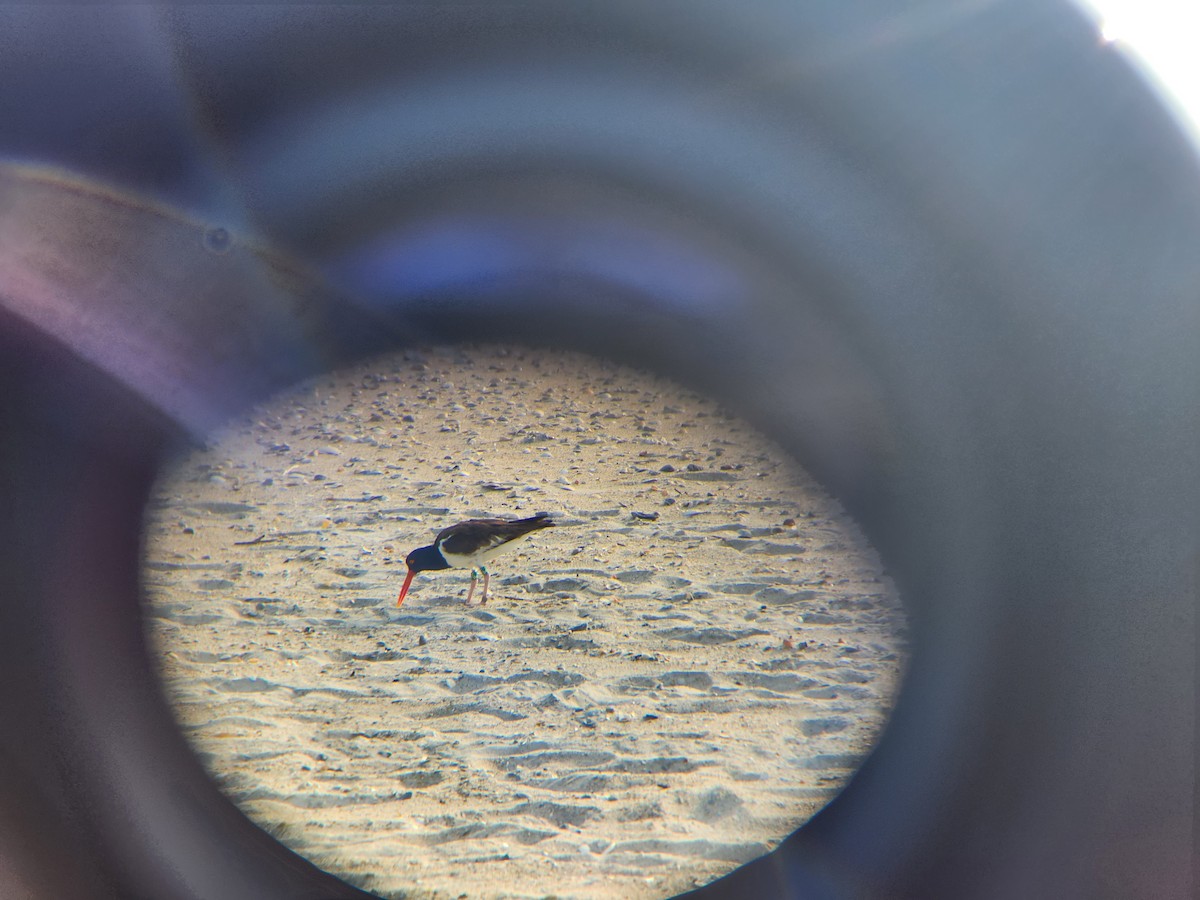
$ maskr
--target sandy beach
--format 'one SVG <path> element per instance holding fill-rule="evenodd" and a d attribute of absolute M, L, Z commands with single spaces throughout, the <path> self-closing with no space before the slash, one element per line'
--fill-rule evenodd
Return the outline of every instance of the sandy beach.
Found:
<path fill-rule="evenodd" d="M 880 562 L 840 506 L 777 448 L 711 402 L 656 376 L 574 354 L 484 346 L 410 351 L 319 378 L 231 423 L 202 449 L 182 454 L 157 484 L 145 528 L 146 627 L 181 727 L 217 783 L 259 825 L 326 870 L 387 898 L 664 898 L 702 884 L 771 849 L 828 801 L 852 774 L 884 725 L 904 664 L 903 615 Z M 544 510 L 557 522 L 493 563 L 487 605 L 465 604 L 469 575 L 456 570 L 418 574 L 402 607 L 395 606 L 407 553 L 453 522 L 476 516 L 528 516 Z"/>

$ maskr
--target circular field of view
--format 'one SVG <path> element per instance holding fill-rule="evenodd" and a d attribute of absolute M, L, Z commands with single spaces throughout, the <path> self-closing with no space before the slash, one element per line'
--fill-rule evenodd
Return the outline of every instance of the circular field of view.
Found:
<path fill-rule="evenodd" d="M 775 446 L 708 400 L 655 376 L 575 354 L 491 347 L 414 350 L 317 379 L 247 414 L 163 473 L 149 505 L 145 545 L 146 622 L 168 696 L 188 740 L 225 793 L 260 826 L 323 868 L 386 898 L 663 898 L 707 882 L 770 850 L 830 800 L 857 768 L 883 727 L 904 667 L 903 616 L 880 561 L 839 506 Z M 479 517 L 528 518 L 540 512 L 554 520 L 491 561 L 487 603 L 466 568 L 419 572 L 398 608 L 406 556 L 452 524 Z"/>

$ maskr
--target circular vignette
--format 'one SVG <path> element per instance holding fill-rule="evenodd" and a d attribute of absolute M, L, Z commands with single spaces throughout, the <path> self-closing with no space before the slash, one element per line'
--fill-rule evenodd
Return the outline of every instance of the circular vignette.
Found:
<path fill-rule="evenodd" d="M 614 21 L 611 33 L 660 31 L 673 47 L 724 47 L 714 65 L 820 60 L 817 78 L 783 81 L 879 175 L 869 183 L 905 208 L 947 268 L 923 294 L 887 253 L 857 259 L 874 283 L 822 281 L 870 341 L 899 429 L 883 482 L 898 498 L 867 493 L 859 513 L 911 596 L 924 628 L 905 698 L 879 751 L 839 801 L 770 858 L 705 891 L 706 896 L 885 893 L 902 896 L 1064 893 L 1128 896 L 1150 883 L 1159 895 L 1188 896 L 1190 732 L 1178 709 L 1191 709 L 1196 491 L 1195 244 L 1199 233 L 1195 156 L 1129 72 L 1066 7 L 1021 3 L 965 12 L 930 6 L 930 17 L 881 19 L 871 4 L 764 6 L 761 20 L 715 4 L 682 21 Z M 85 414 L 90 405 L 138 419 L 145 408 L 49 349 L 15 341 L 4 370 L 6 431 L 21 436 L 3 448 L 12 504 L 5 550 L 7 683 L 33 686 L 5 697 L 7 719 L 22 738 L 4 749 L 33 780 L 6 783 L 5 829 L 20 828 L 28 862 L 16 877 L 52 896 L 351 896 L 354 891 L 302 866 L 224 807 L 156 713 L 136 633 L 136 532 L 151 462 Z M 80 283 L 94 301 L 116 272 L 144 282 L 108 309 L 131 313 L 102 323 L 125 340 L 164 292 L 161 267 L 148 274 L 145 254 L 107 255 L 35 229 L 42 248 L 90 277 L 25 281 L 31 257 L 4 256 L 6 332 L 23 337 L 35 284 L 49 284 L 58 322 L 83 323 Z M 162 408 L 152 375 L 127 364 L 171 333 L 181 353 L 197 349 L 182 312 L 125 358 L 90 354 L 80 334 L 45 328 L 59 342 Z M 253 374 L 277 384 L 329 363 L 319 355 L 301 360 L 267 340 Z M 91 174 L 111 174 L 51 139 L 36 153 Z M 8 249 L 34 220 L 10 202 L 3 218 Z M 63 72 L 112 88 L 96 70 L 65 57 Z M 227 412 L 248 399 L 236 380 L 213 404 Z M 287 101 L 276 81 L 243 112 Z M 173 774 L 173 791 L 143 776 L 154 759 Z M 312 60 L 284 39 L 272 44 L 275 60 Z M 750 315 L 742 324 L 747 337 L 784 329 Z M 888 248 L 890 235 L 870 228 L 862 249 Z M 87 401 L 47 408 L 29 399 L 49 396 Z M 119 170 L 119 183 L 139 185 L 140 173 Z M 263 323 L 229 325 L 264 338 Z M 178 294 L 204 305 L 196 283 Z M 392 321 L 389 339 L 402 344 L 407 332 Z M 89 848 L 64 861 L 60 846 Z M 221 368 L 211 354 L 197 372 Z M 356 314 L 339 306 L 335 323 Z M 601 338 L 619 350 L 620 333 Z"/>

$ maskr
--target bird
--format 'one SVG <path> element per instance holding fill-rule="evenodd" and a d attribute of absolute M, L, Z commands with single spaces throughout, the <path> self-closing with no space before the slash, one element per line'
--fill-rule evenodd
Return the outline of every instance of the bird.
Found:
<path fill-rule="evenodd" d="M 489 518 L 469 519 L 450 526 L 438 532 L 433 543 L 413 550 L 405 559 L 408 569 L 396 606 L 402 605 L 416 572 L 453 568 L 471 568 L 471 580 L 466 602 L 470 604 L 477 578 L 477 570 L 483 574 L 483 591 L 481 605 L 487 602 L 489 576 L 485 564 L 498 554 L 507 551 L 534 531 L 555 525 L 548 513 L 539 513 L 531 517 L 519 519 Z"/>

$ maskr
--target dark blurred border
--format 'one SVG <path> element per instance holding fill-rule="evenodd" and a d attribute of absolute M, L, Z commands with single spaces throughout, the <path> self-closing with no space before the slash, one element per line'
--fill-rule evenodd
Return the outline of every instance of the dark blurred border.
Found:
<path fill-rule="evenodd" d="M 785 443 L 857 516 L 899 583 L 915 626 L 914 662 L 879 749 L 838 799 L 774 853 L 695 893 L 696 897 L 1192 897 L 1194 892 L 1195 632 L 1200 363 L 1200 187 L 1195 152 L 1133 72 L 1070 6 L 1031 2 L 303 5 L 0 8 L 0 895 L 7 897 L 304 898 L 361 896 L 263 835 L 212 787 L 179 735 L 154 680 L 139 627 L 137 564 L 141 509 L 162 450 L 299 377 L 390 346 L 485 336 L 573 346 L 642 361 L 720 396 Z"/>

